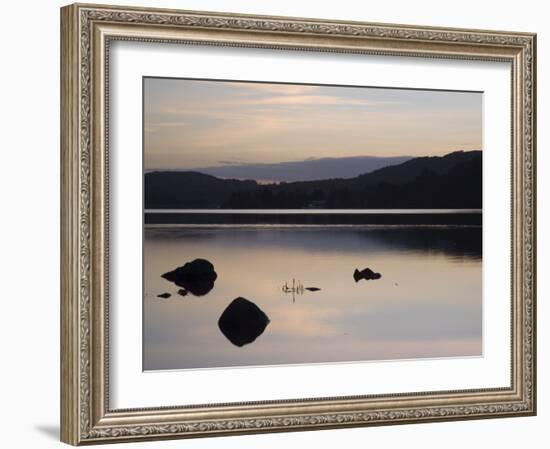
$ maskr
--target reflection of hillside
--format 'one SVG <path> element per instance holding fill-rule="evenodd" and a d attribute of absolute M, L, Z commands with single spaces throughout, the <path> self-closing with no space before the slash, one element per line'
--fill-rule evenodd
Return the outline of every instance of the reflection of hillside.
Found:
<path fill-rule="evenodd" d="M 195 224 L 199 225 L 208 224 L 218 225 L 222 224 L 241 225 L 256 225 L 260 224 L 281 225 L 363 225 L 367 224 L 392 225 L 481 225 L 483 216 L 479 213 L 417 214 L 413 213 L 401 214 L 379 214 L 375 213 L 363 214 L 353 214 L 339 213 L 327 214 L 291 213 L 264 213 L 260 212 L 252 214 L 224 213 L 163 213 L 145 214 L 145 224 Z"/>
<path fill-rule="evenodd" d="M 341 252 L 363 254 L 386 252 L 403 252 L 438 253 L 453 257 L 481 258 L 482 252 L 482 227 L 382 227 L 378 228 L 356 227 L 341 228 L 335 227 L 305 227 L 272 227 L 268 228 L 256 227 L 228 228 L 146 228 L 146 239 L 193 241 L 206 240 L 230 251 L 238 252 L 243 247 L 260 250 L 268 248 L 302 250 L 321 256 L 325 253 Z"/>
<path fill-rule="evenodd" d="M 463 256 L 476 258 L 480 258 L 482 254 L 482 228 L 408 228 L 397 228 L 390 230 L 374 230 L 369 233 L 368 238 L 365 234 L 361 234 L 363 238 L 374 239 L 380 241 L 390 249 L 404 249 L 422 252 L 430 252 L 441 253 L 452 256 Z"/>

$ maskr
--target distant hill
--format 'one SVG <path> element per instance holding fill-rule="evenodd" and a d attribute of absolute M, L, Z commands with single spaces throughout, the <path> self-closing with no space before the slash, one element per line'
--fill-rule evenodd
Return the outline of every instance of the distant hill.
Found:
<path fill-rule="evenodd" d="M 226 180 L 217 178 L 213 176 L 195 172 L 153 172 L 145 174 L 145 208 L 218 208 L 233 195 L 245 192 L 251 192 L 257 190 L 259 186 L 255 181 Z"/>
<path fill-rule="evenodd" d="M 287 182 L 306 181 L 333 178 L 352 178 L 385 167 L 402 163 L 413 158 L 409 156 L 389 157 L 363 156 L 349 157 L 322 158 L 276 163 L 260 163 L 250 164 L 228 163 L 215 167 L 198 168 L 193 171 L 228 179 L 247 179 L 266 180 L 274 182 Z"/>
<path fill-rule="evenodd" d="M 262 185 L 250 180 L 223 179 L 197 172 L 153 172 L 145 174 L 145 207 L 149 209 L 166 208 L 229 208 L 233 209 L 280 208 L 482 208 L 482 151 L 457 151 L 444 156 L 423 157 L 411 159 L 399 164 L 386 167 L 348 179 L 340 178 Z"/>

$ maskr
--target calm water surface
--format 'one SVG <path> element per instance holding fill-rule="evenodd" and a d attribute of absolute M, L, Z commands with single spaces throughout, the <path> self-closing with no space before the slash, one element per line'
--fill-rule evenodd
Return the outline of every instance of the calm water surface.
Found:
<path fill-rule="evenodd" d="M 213 226 L 147 225 L 144 231 L 144 370 L 152 370 L 336 362 L 482 355 L 482 313 L 481 226 L 276 226 Z M 235 346 L 220 330 L 217 321 L 228 305 L 237 297 L 244 297 L 258 306 L 269 317 L 270 323 L 256 340 L 241 347 Z M 180 296 L 176 285 L 164 279 L 160 275 L 197 258 L 211 261 L 218 275 L 213 289 L 205 296 Z M 367 267 L 382 274 L 382 279 L 354 282 L 353 272 Z M 306 287 L 318 287 L 320 291 L 282 292 L 283 284 L 291 285 L 293 279 Z M 156 296 L 166 292 L 172 295 L 168 300 Z"/>

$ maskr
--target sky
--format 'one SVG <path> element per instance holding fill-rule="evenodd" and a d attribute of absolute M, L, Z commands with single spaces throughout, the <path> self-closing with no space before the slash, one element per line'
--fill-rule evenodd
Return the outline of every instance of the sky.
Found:
<path fill-rule="evenodd" d="M 156 78 L 144 78 L 144 170 L 165 169 L 189 170 L 237 166 L 243 167 L 331 158 L 342 158 L 374 156 L 382 157 L 443 155 L 456 150 L 480 150 L 482 143 L 482 93 L 287 84 Z M 312 171 L 311 164 L 304 164 L 304 170 Z"/>

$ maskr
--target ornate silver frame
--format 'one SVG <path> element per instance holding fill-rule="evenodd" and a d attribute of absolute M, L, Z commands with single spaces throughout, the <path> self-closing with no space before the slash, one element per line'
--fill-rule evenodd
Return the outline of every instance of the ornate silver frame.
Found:
<path fill-rule="evenodd" d="M 301 430 L 529 415 L 536 414 L 535 306 L 536 216 L 535 166 L 536 35 L 527 33 L 442 28 L 199 12 L 75 4 L 61 9 L 61 290 L 61 440 L 74 445 L 95 443 Z M 512 375 L 510 388 L 331 398 L 308 398 L 292 400 L 132 410 L 110 410 L 108 376 L 108 307 L 107 164 L 107 89 L 109 43 L 116 39 L 160 42 L 197 43 L 226 46 L 466 59 L 508 61 L 512 67 L 512 237 Z"/>

